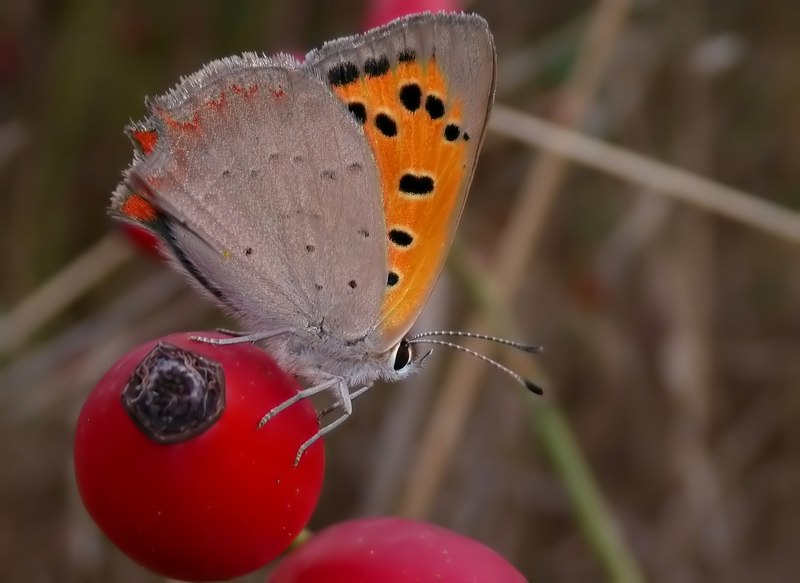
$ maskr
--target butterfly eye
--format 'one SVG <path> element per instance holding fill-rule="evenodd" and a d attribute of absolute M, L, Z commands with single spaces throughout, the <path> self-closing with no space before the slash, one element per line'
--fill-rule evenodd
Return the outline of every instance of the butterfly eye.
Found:
<path fill-rule="evenodd" d="M 392 366 L 395 371 L 402 371 L 410 362 L 412 357 L 412 353 L 410 345 L 407 340 L 403 339 L 396 347 L 390 360 Z"/>

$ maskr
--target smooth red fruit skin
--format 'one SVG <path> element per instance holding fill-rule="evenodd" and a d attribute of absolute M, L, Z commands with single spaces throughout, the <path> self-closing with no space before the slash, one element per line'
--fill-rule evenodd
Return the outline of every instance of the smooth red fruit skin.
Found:
<path fill-rule="evenodd" d="M 300 389 L 297 381 L 282 371 L 263 350 L 248 344 L 217 346 L 191 341 L 187 332 L 159 339 L 222 363 L 226 378 L 226 406 L 217 422 L 204 432 L 182 443 L 163 445 L 151 440 L 136 426 L 123 407 L 119 396 L 131 372 L 158 342 L 153 340 L 129 352 L 108 371 L 86 400 L 79 417 L 74 447 L 76 476 L 81 497 L 93 520 L 122 551 L 144 566 L 167 577 L 196 581 L 228 579 L 256 570 L 282 553 L 306 524 L 318 500 L 324 474 L 324 449 L 319 441 L 306 452 L 297 467 L 293 466 L 298 447 L 319 428 L 312 403 L 303 400 L 271 419 L 260 431 L 255 428 L 262 415 Z"/>
<path fill-rule="evenodd" d="M 145 255 L 160 261 L 165 259 L 160 250 L 160 244 L 158 239 L 155 235 L 143 228 L 129 223 L 123 223 L 119 226 L 124 235 L 133 246 Z"/>
<path fill-rule="evenodd" d="M 267 583 L 417 583 L 437 582 L 448 583 L 524 583 L 527 579 L 503 558 L 485 545 L 467 537 L 432 524 L 400 518 L 387 517 L 359 519 L 336 524 L 314 535 L 311 540 L 286 557 L 268 579 Z"/>
<path fill-rule="evenodd" d="M 379 26 L 406 15 L 428 11 L 433 12 L 460 12 L 463 8 L 464 0 L 368 0 L 366 7 L 365 29 Z"/>

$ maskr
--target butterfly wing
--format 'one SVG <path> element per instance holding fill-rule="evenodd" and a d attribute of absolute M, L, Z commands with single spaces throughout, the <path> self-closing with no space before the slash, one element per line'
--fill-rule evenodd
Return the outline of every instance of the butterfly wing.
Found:
<path fill-rule="evenodd" d="M 360 128 L 326 86 L 288 57 L 268 59 L 247 55 L 211 63 L 196 75 L 184 80 L 170 93 L 149 103 L 150 117 L 129 131 L 141 150 L 113 198 L 111 211 L 116 217 L 143 225 L 160 238 L 176 265 L 244 320 L 247 328 L 262 331 L 288 327 L 299 332 L 322 329 L 345 342 L 362 338 L 373 328 L 379 316 L 385 285 L 386 245 L 382 236 L 385 226 L 375 160 Z"/>
<path fill-rule="evenodd" d="M 494 93 L 495 81 L 495 48 L 485 20 L 475 15 L 426 14 L 408 17 L 364 34 L 333 41 L 306 56 L 306 64 L 322 78 L 362 125 L 377 162 L 383 194 L 387 244 L 387 286 L 381 308 L 377 345 L 386 350 L 407 333 L 423 308 L 439 276 L 457 226 L 474 171 Z"/>

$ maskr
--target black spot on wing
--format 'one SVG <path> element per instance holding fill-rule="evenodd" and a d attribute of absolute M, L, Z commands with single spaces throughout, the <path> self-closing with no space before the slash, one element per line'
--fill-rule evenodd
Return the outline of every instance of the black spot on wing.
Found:
<path fill-rule="evenodd" d="M 328 73 L 328 79 L 331 85 L 336 86 L 343 86 L 354 82 L 359 79 L 360 75 L 358 67 L 353 62 L 343 62 L 331 68 Z"/>
<path fill-rule="evenodd" d="M 431 193 L 434 188 L 434 181 L 432 177 L 425 175 L 418 175 L 407 173 L 402 175 L 399 182 L 399 187 L 400 191 L 407 194 L 424 195 Z"/>
<path fill-rule="evenodd" d="M 368 77 L 377 77 L 386 74 L 390 68 L 390 64 L 388 58 L 384 55 L 377 58 L 369 58 L 364 61 L 364 71 Z"/>
<path fill-rule="evenodd" d="M 359 102 L 350 102 L 347 107 L 350 112 L 359 123 L 364 124 L 367 118 L 367 114 L 366 109 L 364 104 Z"/>
<path fill-rule="evenodd" d="M 397 135 L 397 124 L 390 116 L 384 113 L 379 113 L 375 118 L 375 125 L 382 134 L 387 137 L 392 137 Z"/>
<path fill-rule="evenodd" d="M 396 285 L 399 281 L 399 276 L 396 272 L 392 271 L 388 273 L 387 282 L 387 287 L 392 287 Z"/>
<path fill-rule="evenodd" d="M 409 63 L 415 61 L 416 57 L 415 51 L 411 49 L 407 49 L 402 51 L 398 55 L 398 61 L 402 63 Z"/>
<path fill-rule="evenodd" d="M 391 242 L 398 246 L 403 247 L 407 247 L 411 245 L 413 241 L 413 236 L 405 230 L 395 228 L 390 230 L 389 234 L 389 238 Z"/>
<path fill-rule="evenodd" d="M 443 101 L 439 98 L 433 95 L 427 95 L 425 103 L 425 108 L 429 115 L 431 119 L 438 119 L 444 116 L 445 110 Z"/>
<path fill-rule="evenodd" d="M 448 124 L 445 128 L 444 132 L 444 136 L 447 141 L 455 141 L 460 135 L 460 129 L 458 125 L 454 124 Z"/>
<path fill-rule="evenodd" d="M 412 112 L 416 111 L 420 107 L 422 94 L 419 84 L 413 83 L 402 86 L 399 92 L 399 98 L 404 108 Z"/>

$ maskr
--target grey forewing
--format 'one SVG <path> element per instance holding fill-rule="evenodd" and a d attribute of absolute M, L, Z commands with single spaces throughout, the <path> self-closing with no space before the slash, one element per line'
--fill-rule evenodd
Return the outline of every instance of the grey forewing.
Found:
<path fill-rule="evenodd" d="M 146 185 L 155 203 L 175 219 L 172 226 L 175 240 L 188 258 L 243 316 L 247 327 L 260 330 L 323 326 L 325 331 L 344 340 L 357 340 L 370 332 L 378 318 L 386 280 L 386 252 L 382 201 L 374 159 L 361 130 L 341 103 L 311 74 L 274 61 L 249 57 L 213 63 L 166 96 L 151 103 L 154 115 L 146 122 L 158 126 L 160 144 L 150 157 L 138 159 L 129 171 L 127 181 L 133 186 Z"/>

